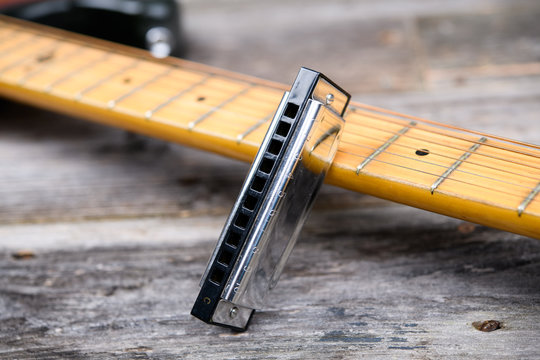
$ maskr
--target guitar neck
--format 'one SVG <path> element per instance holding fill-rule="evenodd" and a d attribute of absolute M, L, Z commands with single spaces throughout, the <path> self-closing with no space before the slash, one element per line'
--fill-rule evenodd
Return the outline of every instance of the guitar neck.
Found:
<path fill-rule="evenodd" d="M 137 50 L 7 18 L 0 17 L 0 94 L 12 99 L 209 151 L 245 161 L 252 161 L 286 86 L 177 59 L 156 60 Z M 327 176 L 327 182 L 351 190 L 540 239 L 540 147 L 503 138 L 465 130 L 353 102 L 345 116 L 346 126 L 335 160 Z"/>

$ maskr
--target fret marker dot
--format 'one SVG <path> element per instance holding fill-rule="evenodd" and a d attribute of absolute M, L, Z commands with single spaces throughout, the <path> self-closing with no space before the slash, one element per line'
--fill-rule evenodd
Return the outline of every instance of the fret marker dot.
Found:
<path fill-rule="evenodd" d="M 429 154 L 429 150 L 427 149 L 418 149 L 420 150 L 416 150 L 415 154 L 419 156 L 425 156 Z"/>
<path fill-rule="evenodd" d="M 197 99 L 198 102 L 204 101 L 206 98 L 203 96 L 199 97 Z"/>

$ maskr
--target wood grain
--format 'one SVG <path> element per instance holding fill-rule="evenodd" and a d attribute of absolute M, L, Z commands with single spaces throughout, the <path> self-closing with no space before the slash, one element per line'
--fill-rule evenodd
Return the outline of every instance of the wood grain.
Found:
<path fill-rule="evenodd" d="M 72 37 L 65 33 L 51 32 L 44 36 L 44 29 L 21 24 L 5 19 L 1 22 L 9 29 L 14 28 L 18 34 L 0 44 L 0 50 L 15 48 L 0 58 L 0 93 L 20 101 L 71 114 L 240 159 L 251 160 L 261 142 L 267 122 L 246 136 L 242 135 L 269 117 L 278 102 L 282 89 L 256 79 L 245 81 L 241 75 L 219 74 L 219 70 L 199 71 L 198 65 L 183 61 L 157 62 L 135 52 L 110 45 Z M 346 116 L 345 138 L 328 174 L 328 183 L 409 205 L 540 239 L 540 199 L 535 195 L 540 181 L 540 148 L 497 136 L 485 135 L 353 102 Z M 63 69 L 64 59 L 55 53 L 67 46 L 72 51 L 73 46 L 85 47 L 92 46 L 103 53 L 89 63 L 85 57 L 70 59 L 76 68 Z M 58 77 L 47 84 L 36 83 L 35 73 L 56 72 Z M 381 147 L 405 126 L 411 131 L 402 134 L 386 149 L 379 153 Z M 136 94 L 141 95 L 133 108 L 125 100 Z M 419 149 L 428 149 L 429 155 L 421 159 L 415 152 Z M 507 171 L 515 164 L 523 167 L 522 171 Z M 475 160 L 467 160 L 473 147 Z M 463 169 L 470 161 L 474 161 L 474 166 Z M 162 88 L 171 92 L 163 97 Z"/>
<path fill-rule="evenodd" d="M 10 359 L 90 358 L 153 359 L 385 359 L 389 358 L 534 359 L 540 357 L 538 345 L 540 250 L 538 241 L 403 206 L 325 185 L 281 280 L 266 307 L 256 314 L 249 332 L 238 334 L 204 324 L 188 316 L 204 267 L 248 167 L 244 163 L 147 138 L 139 137 L 99 125 L 2 101 L 0 105 L 0 358 Z M 470 128 L 540 143 L 538 75 L 479 75 L 475 64 L 457 62 L 471 51 L 447 35 L 448 21 L 478 29 L 468 40 L 476 44 L 503 42 L 498 53 L 519 68 L 529 69 L 531 46 L 523 50 L 473 24 L 496 13 L 513 21 L 504 1 L 453 1 L 445 4 L 408 0 L 396 11 L 396 2 L 336 2 L 328 3 L 278 2 L 279 6 L 241 1 L 233 5 L 212 0 L 187 1 L 186 25 L 193 42 L 191 57 L 218 65 L 282 81 L 290 81 L 304 53 L 351 85 L 359 84 L 355 91 L 362 101 Z M 307 34 L 327 34 L 337 55 L 326 61 L 309 42 L 289 42 L 299 27 Z M 395 48 L 378 42 L 377 34 L 386 32 L 386 42 L 401 33 L 405 44 L 420 44 L 401 58 Z M 401 90 L 422 89 L 426 91 L 397 92 L 379 79 L 401 73 L 408 79 Z M 290 50 L 287 56 L 270 57 L 276 46 L 268 47 L 257 32 L 263 30 L 276 45 Z M 360 33 L 334 32 L 355 21 L 373 30 L 360 39 Z M 471 323 L 497 319 L 503 327 L 492 332 L 477 331 Z M 392 33 L 392 24 L 423 26 L 422 32 Z M 533 14 L 538 2 L 517 0 L 511 5 Z M 439 51 L 420 51 L 429 35 L 432 46 L 447 46 Z M 534 27 L 520 28 L 516 19 L 513 38 L 523 36 Z M 356 76 L 346 77 L 346 68 L 354 65 Z M 420 77 L 412 76 L 410 69 L 422 69 Z M 345 8 L 333 21 L 327 16 Z M 436 66 L 446 58 L 449 69 Z M 263 10 L 272 21 L 256 16 Z M 444 76 L 430 82 L 435 71 Z M 367 66 L 358 65 L 359 53 Z M 293 10 L 283 15 L 282 7 Z M 379 94 L 369 84 L 376 84 Z"/>

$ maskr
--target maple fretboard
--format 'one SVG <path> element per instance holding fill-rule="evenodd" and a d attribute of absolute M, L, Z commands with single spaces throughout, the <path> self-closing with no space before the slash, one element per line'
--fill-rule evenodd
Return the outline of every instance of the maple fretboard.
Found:
<path fill-rule="evenodd" d="M 0 16 L 0 94 L 8 98 L 210 151 L 245 161 L 252 161 L 286 86 L 177 59 L 156 60 L 137 50 L 7 18 Z M 353 102 L 346 116 L 345 131 L 336 157 L 326 182 L 349 189 L 466 220 L 533 237 L 540 238 L 540 147 L 503 138 L 465 130 Z"/>

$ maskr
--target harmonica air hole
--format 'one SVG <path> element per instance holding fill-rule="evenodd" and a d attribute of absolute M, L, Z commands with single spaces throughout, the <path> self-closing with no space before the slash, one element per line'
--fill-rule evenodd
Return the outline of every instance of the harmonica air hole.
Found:
<path fill-rule="evenodd" d="M 191 313 L 198 318 L 208 323 L 227 326 L 237 330 L 245 330 L 255 309 L 264 306 L 263 299 L 268 291 L 273 288 L 283 268 L 325 175 L 337 150 L 335 143 L 339 137 L 344 120 L 339 114 L 344 114 L 350 96 L 318 72 L 302 68 L 289 92 L 285 92 L 260 147 L 241 192 L 226 223 L 201 282 L 201 289 Z M 302 154 L 307 154 L 316 148 L 318 149 L 316 161 L 302 161 Z M 338 105 L 335 100 L 329 108 L 329 93 L 340 98 Z M 324 142 L 330 146 L 318 148 Z"/>
<path fill-rule="evenodd" d="M 259 176 L 256 176 L 253 181 L 250 188 L 258 192 L 262 192 L 263 189 L 266 181 L 265 179 Z"/>
<path fill-rule="evenodd" d="M 293 103 L 291 103 L 289 102 L 284 112 L 284 115 L 289 118 L 294 119 L 296 116 L 298 112 L 299 108 L 299 106 Z"/>
<path fill-rule="evenodd" d="M 285 137 L 287 136 L 291 127 L 291 124 L 281 120 L 276 131 L 276 134 Z"/>
<path fill-rule="evenodd" d="M 263 159 L 259 168 L 259 170 L 267 174 L 270 174 L 275 161 L 274 159 L 267 158 L 263 158 Z"/>
<path fill-rule="evenodd" d="M 274 155 L 278 155 L 282 147 L 283 143 L 283 142 L 273 138 L 268 147 L 268 152 Z"/>
<path fill-rule="evenodd" d="M 210 275 L 210 281 L 217 285 L 220 285 L 223 280 L 225 276 L 225 272 L 222 270 L 218 268 L 214 268 Z"/>
<path fill-rule="evenodd" d="M 225 249 L 221 252 L 221 253 L 218 259 L 218 262 L 228 267 L 230 265 L 233 258 L 233 254 Z"/>
<path fill-rule="evenodd" d="M 230 232 L 226 240 L 226 243 L 231 246 L 236 248 L 239 245 L 241 238 L 240 234 L 238 234 L 234 232 Z"/>
<path fill-rule="evenodd" d="M 241 213 L 239 213 L 235 221 L 235 225 L 240 228 L 245 229 L 248 223 L 250 218 L 248 215 Z"/>
<path fill-rule="evenodd" d="M 255 197 L 251 195 L 247 195 L 243 205 L 244 208 L 248 210 L 252 211 L 254 210 L 258 199 Z"/>

